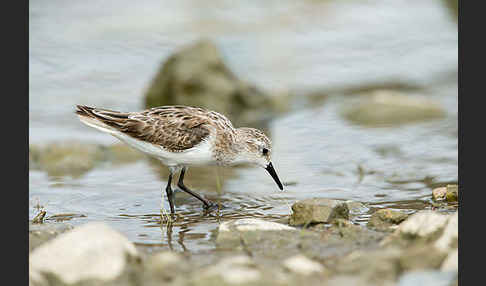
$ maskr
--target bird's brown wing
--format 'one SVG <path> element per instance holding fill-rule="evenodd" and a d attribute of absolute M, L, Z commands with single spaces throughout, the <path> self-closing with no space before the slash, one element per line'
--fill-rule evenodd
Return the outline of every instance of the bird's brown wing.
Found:
<path fill-rule="evenodd" d="M 126 113 L 94 108 L 83 106 L 78 106 L 77 114 L 93 117 L 114 128 L 134 138 L 152 143 L 163 147 L 167 150 L 173 152 L 179 152 L 196 146 L 209 136 L 210 132 L 206 125 L 207 121 L 203 114 L 203 110 L 199 108 L 188 107 L 184 106 L 166 106 L 154 108 L 139 112 L 132 112 Z"/>

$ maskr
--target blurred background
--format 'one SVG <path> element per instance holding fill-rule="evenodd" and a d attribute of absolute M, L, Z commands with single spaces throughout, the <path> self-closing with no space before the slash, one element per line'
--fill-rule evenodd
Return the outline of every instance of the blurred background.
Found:
<path fill-rule="evenodd" d="M 366 205 L 354 219 L 354 223 L 365 224 L 373 210 L 386 207 L 410 212 L 430 208 L 431 189 L 458 181 L 458 153 L 457 94 L 458 49 L 457 6 L 441 0 L 299 1 L 125 1 L 73 1 L 45 0 L 29 2 L 29 218 L 33 218 L 40 209 L 46 209 L 50 221 L 67 221 L 74 225 L 96 220 L 108 223 L 139 245 L 195 252 L 213 249 L 214 233 L 221 221 L 242 217 L 254 217 L 277 220 L 290 214 L 290 205 L 301 199 L 319 197 L 359 201 Z M 74 113 L 76 103 L 122 111 L 136 111 L 163 104 L 201 105 L 225 114 L 237 125 L 263 128 L 273 140 L 273 163 L 286 190 L 281 193 L 269 175 L 260 168 L 189 168 L 186 182 L 192 189 L 224 206 L 219 213 L 203 215 L 200 202 L 180 192 L 176 194 L 176 211 L 183 215 L 169 232 L 161 227 L 160 208 L 169 209 L 164 193 L 168 173 L 164 166 L 119 143 L 117 139 L 81 124 Z"/>

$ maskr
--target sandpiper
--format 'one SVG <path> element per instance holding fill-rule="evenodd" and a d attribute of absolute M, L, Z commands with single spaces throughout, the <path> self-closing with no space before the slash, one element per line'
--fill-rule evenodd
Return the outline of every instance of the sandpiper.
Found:
<path fill-rule="evenodd" d="M 228 166 L 243 163 L 248 163 L 265 168 L 276 182 L 279 188 L 283 191 L 283 187 L 278 177 L 271 162 L 271 141 L 263 132 L 257 129 L 244 127 L 240 128 L 234 128 L 231 122 L 226 117 L 219 113 L 201 108 L 185 106 L 164 106 L 152 108 L 138 112 L 121 112 L 81 105 L 77 105 L 76 113 L 81 121 L 87 125 L 112 135 L 130 146 L 159 160 L 168 167 L 170 172 L 166 188 L 171 214 L 174 214 L 173 192 L 171 186 L 172 178 L 175 173 L 180 172 L 178 187 L 201 201 L 206 209 L 212 207 L 213 203 L 187 188 L 183 182 L 185 173 L 189 166 L 213 165 Z"/>

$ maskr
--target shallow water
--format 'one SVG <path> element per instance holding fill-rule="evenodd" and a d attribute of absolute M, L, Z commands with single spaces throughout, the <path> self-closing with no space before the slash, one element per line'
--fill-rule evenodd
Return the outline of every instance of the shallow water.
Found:
<path fill-rule="evenodd" d="M 230 67 L 239 76 L 269 91 L 296 91 L 331 90 L 335 92 L 313 108 L 304 108 L 305 98 L 291 112 L 272 121 L 269 128 L 273 143 L 274 164 L 281 179 L 287 185 L 282 193 L 265 170 L 252 168 L 190 168 L 185 183 L 201 194 L 222 204 L 221 211 L 204 214 L 200 202 L 180 192 L 176 193 L 176 208 L 180 216 L 170 228 L 159 220 L 161 203 L 168 210 L 167 201 L 161 197 L 166 181 L 166 170 L 149 159 L 126 165 L 97 167 L 79 178 L 64 177 L 50 178 L 43 172 L 31 170 L 29 175 L 30 219 L 35 216 L 37 202 L 48 211 L 48 223 L 62 218 L 75 225 L 96 220 L 105 221 L 139 244 L 195 252 L 214 248 L 214 233 L 221 221 L 243 217 L 259 217 L 274 221 L 290 213 L 290 206 L 297 200 L 314 197 L 349 199 L 365 203 L 368 207 L 354 221 L 364 224 L 372 208 L 389 207 L 410 211 L 427 208 L 432 187 L 457 181 L 457 105 L 457 27 L 441 1 L 253 1 L 231 5 L 225 1 L 216 1 L 209 8 L 195 1 L 151 2 L 139 7 L 127 0 L 115 4 L 94 0 L 72 3 L 53 1 L 30 1 L 29 14 L 29 124 L 29 143 L 45 143 L 58 140 L 75 139 L 106 144 L 118 143 L 116 139 L 80 124 L 72 112 L 76 103 L 122 110 L 138 110 L 142 108 L 142 97 L 160 63 L 180 46 L 205 36 L 214 40 L 221 49 Z M 448 114 L 443 119 L 392 127 L 371 128 L 354 125 L 343 119 L 339 111 L 355 102 L 351 96 L 342 96 L 338 90 L 397 84 L 415 87 L 414 93 L 438 100 Z M 71 214 L 60 218 L 51 216 L 55 214 Z"/>

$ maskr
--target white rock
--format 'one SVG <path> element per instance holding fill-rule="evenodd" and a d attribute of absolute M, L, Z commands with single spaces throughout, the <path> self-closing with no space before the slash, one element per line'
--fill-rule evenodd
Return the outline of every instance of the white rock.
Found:
<path fill-rule="evenodd" d="M 293 272 L 296 273 L 304 275 L 309 275 L 315 273 L 321 273 L 324 271 L 324 267 L 320 264 L 302 255 L 296 255 L 287 259 L 283 262 L 284 267 Z"/>
<path fill-rule="evenodd" d="M 242 219 L 224 222 L 219 226 L 219 231 L 222 232 L 226 231 L 230 231 L 234 229 L 238 231 L 254 231 L 258 230 L 269 231 L 294 230 L 296 230 L 295 228 L 282 224 L 278 223 L 265 221 L 260 219 L 249 218 L 247 219 Z"/>
<path fill-rule="evenodd" d="M 39 281 L 42 272 L 48 272 L 54 274 L 65 283 L 70 284 L 78 282 L 85 279 L 98 279 L 104 281 L 112 280 L 121 274 L 125 267 L 127 262 L 127 258 L 138 256 L 135 246 L 125 237 L 105 224 L 101 223 L 88 223 L 62 234 L 40 246 L 33 251 L 29 258 L 30 273 L 32 280 Z"/>
<path fill-rule="evenodd" d="M 458 272 L 458 249 L 456 249 L 450 253 L 449 254 L 444 261 L 441 266 L 441 270 L 444 271 L 453 271 Z"/>
<path fill-rule="evenodd" d="M 448 221 L 443 233 L 439 239 L 435 242 L 435 245 L 439 250 L 444 251 L 448 251 L 452 248 L 450 247 L 455 247 L 457 246 L 458 236 L 458 213 L 457 210 L 454 214 L 449 217 Z"/>
<path fill-rule="evenodd" d="M 449 217 L 448 215 L 441 214 L 431 211 L 421 211 L 412 215 L 406 220 L 400 224 L 398 228 L 395 230 L 395 234 L 414 235 L 422 237 L 432 234 L 440 229 L 445 227 L 448 221 Z"/>

